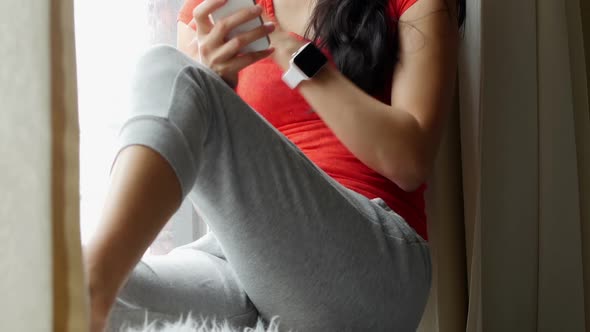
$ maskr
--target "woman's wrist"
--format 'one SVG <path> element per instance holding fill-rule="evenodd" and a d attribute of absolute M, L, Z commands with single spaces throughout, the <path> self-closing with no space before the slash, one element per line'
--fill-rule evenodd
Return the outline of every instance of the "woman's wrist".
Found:
<path fill-rule="evenodd" d="M 299 38 L 295 37 L 296 35 L 292 33 L 288 33 L 283 31 L 279 31 L 271 35 L 272 45 L 275 49 L 272 55 L 273 60 L 285 71 L 289 69 L 291 57 L 297 51 L 304 45 L 308 42 Z"/>
<path fill-rule="evenodd" d="M 307 89 L 314 89 L 314 86 L 322 85 L 326 85 L 333 81 L 338 81 L 340 73 L 335 66 L 328 62 L 309 80 L 305 80 L 300 83 L 299 88 L 302 93 Z"/>
<path fill-rule="evenodd" d="M 276 55 L 274 59 L 276 63 L 280 66 L 283 71 L 284 72 L 288 70 L 290 66 L 290 62 L 292 57 L 294 53 L 298 51 L 305 43 L 290 43 L 286 45 L 281 49 L 276 51 Z"/>

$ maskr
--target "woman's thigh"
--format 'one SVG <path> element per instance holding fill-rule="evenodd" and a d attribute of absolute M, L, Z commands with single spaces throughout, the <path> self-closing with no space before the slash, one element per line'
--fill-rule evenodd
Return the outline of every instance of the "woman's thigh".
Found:
<path fill-rule="evenodd" d="M 219 240 L 228 260 L 248 295 L 263 317 L 280 316 L 283 328 L 304 331 L 390 331 L 409 331 L 416 328 L 425 305 L 430 285 L 430 257 L 427 244 L 413 231 L 403 219 L 377 199 L 372 200 L 343 187 L 314 164 L 288 139 L 250 107 L 213 72 L 171 48 L 161 48 L 153 51 L 142 62 L 143 72 L 149 73 L 151 68 L 159 68 L 154 77 L 144 76 L 140 82 L 157 82 L 155 87 L 136 89 L 140 114 L 149 108 L 161 113 L 182 136 L 173 147 L 187 145 L 186 149 L 170 154 L 168 141 L 160 151 L 177 171 L 184 191 L 194 203 Z M 169 77 L 171 82 L 162 88 L 161 75 Z M 149 139 L 135 144 L 149 145 Z M 128 137 L 140 137 L 129 132 Z"/>

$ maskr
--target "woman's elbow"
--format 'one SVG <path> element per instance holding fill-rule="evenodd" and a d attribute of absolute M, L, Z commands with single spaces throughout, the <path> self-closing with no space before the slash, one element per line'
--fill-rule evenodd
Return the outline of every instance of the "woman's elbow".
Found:
<path fill-rule="evenodd" d="M 398 187 L 407 192 L 412 192 L 416 190 L 427 181 L 431 170 L 431 166 L 429 162 L 424 161 L 417 158 L 407 158 L 403 161 L 397 160 L 391 163 L 384 175 L 386 177 L 391 181 L 395 183 Z"/>

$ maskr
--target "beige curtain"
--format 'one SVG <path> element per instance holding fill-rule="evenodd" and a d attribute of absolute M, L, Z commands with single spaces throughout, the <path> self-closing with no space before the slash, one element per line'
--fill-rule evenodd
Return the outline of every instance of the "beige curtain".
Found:
<path fill-rule="evenodd" d="M 576 88 L 577 101 L 580 105 L 576 109 L 574 116 L 578 161 L 578 174 L 580 178 L 579 184 L 581 225 L 582 243 L 582 255 L 584 274 L 584 288 L 585 318 L 586 329 L 590 329 L 590 124 L 588 120 L 590 117 L 590 112 L 585 100 L 590 100 L 590 2 L 586 1 L 580 0 L 584 50 L 585 56 L 583 60 L 577 58 L 576 62 L 585 62 L 586 76 L 580 74 L 581 71 L 576 71 L 575 77 L 579 80 L 575 83 Z M 575 13 L 576 7 L 574 2 L 571 10 Z M 586 91 L 584 88 L 584 79 L 586 84 Z M 588 99 L 583 98 L 585 93 Z"/>
<path fill-rule="evenodd" d="M 3 271 L 0 275 L 0 331 L 84 331 L 86 314 L 79 241 L 78 138 L 73 13 L 71 0 L 32 1 L 4 0 L 0 2 L 0 98 L 0 215 L 2 225 L 0 229 L 0 260 Z"/>
<path fill-rule="evenodd" d="M 53 252 L 53 331 L 84 331 L 87 327 L 87 300 L 83 274 L 80 238 L 79 199 L 79 139 L 75 45 L 73 0 L 51 0 L 50 20 L 51 60 L 51 91 L 52 169 L 51 196 L 52 200 Z"/>
<path fill-rule="evenodd" d="M 447 141 L 443 144 L 428 197 L 431 234 L 436 276 L 428 309 L 422 323 L 421 331 L 585 331 L 590 325 L 590 116 L 588 104 L 588 79 L 590 71 L 590 6 L 587 1 L 569 0 L 468 0 L 466 28 L 461 53 L 459 76 L 459 117 L 451 120 Z M 457 176 L 459 164 L 462 172 L 462 192 L 459 180 L 448 179 Z M 461 164 L 453 161 L 460 146 Z"/>

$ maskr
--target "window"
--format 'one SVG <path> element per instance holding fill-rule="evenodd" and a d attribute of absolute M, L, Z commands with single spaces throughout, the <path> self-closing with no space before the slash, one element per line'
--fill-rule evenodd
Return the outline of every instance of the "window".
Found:
<path fill-rule="evenodd" d="M 183 0 L 140 0 L 126 1 L 106 0 L 99 2 L 75 0 L 75 14 L 79 95 L 80 143 L 80 168 L 81 224 L 82 242 L 86 243 L 92 235 L 97 226 L 108 187 L 110 167 L 116 152 L 118 131 L 128 113 L 129 106 L 127 97 L 130 84 L 130 77 L 138 59 L 151 45 L 160 43 L 176 45 L 176 17 Z M 164 254 L 176 246 L 190 242 L 203 234 L 205 228 L 195 212 L 190 202 L 186 201 L 160 234 L 148 252 L 152 254 Z"/>

